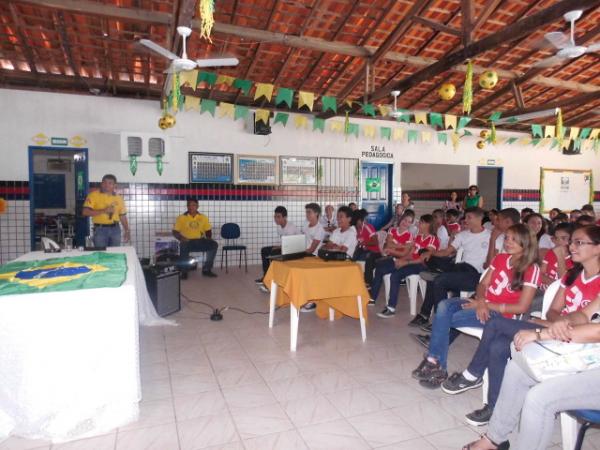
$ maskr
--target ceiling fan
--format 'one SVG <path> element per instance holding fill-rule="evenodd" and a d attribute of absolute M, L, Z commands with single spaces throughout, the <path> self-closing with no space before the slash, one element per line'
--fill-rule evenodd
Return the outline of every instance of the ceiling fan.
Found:
<path fill-rule="evenodd" d="M 548 41 L 559 50 L 554 56 L 544 59 L 535 64 L 534 67 L 549 67 L 566 61 L 567 60 L 576 58 L 588 53 L 600 51 L 600 42 L 594 43 L 588 46 L 575 45 L 575 21 L 581 17 L 583 10 L 575 10 L 566 13 L 563 17 L 568 22 L 570 22 L 570 35 L 562 32 L 554 32 L 546 33 L 544 37 Z"/>
<path fill-rule="evenodd" d="M 391 112 L 389 114 L 390 117 L 397 118 L 402 116 L 408 112 L 404 111 L 398 110 L 397 105 L 397 99 L 401 92 L 398 90 L 394 90 L 389 93 L 393 96 L 394 99 L 393 104 L 393 108 Z"/>
<path fill-rule="evenodd" d="M 140 39 L 139 43 L 170 60 L 171 64 L 165 73 L 177 73 L 183 71 L 189 71 L 197 68 L 201 68 L 223 66 L 236 66 L 240 61 L 234 57 L 209 58 L 193 60 L 188 58 L 186 47 L 186 40 L 192 32 L 191 28 L 183 26 L 178 26 L 177 31 L 182 38 L 182 53 L 181 57 L 150 40 L 146 39 Z"/>

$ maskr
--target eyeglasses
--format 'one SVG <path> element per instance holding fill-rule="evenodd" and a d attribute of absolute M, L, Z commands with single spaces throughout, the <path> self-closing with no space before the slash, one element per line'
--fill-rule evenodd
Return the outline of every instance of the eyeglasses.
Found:
<path fill-rule="evenodd" d="M 580 247 L 586 245 L 598 245 L 597 243 L 589 241 L 577 240 L 570 240 L 569 243 L 569 245 L 573 245 L 575 247 Z"/>

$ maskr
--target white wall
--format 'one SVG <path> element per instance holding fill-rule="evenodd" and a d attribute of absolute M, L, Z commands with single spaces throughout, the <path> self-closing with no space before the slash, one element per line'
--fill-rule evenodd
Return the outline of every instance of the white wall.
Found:
<path fill-rule="evenodd" d="M 465 165 L 461 165 L 418 163 L 403 163 L 401 168 L 402 186 L 402 190 L 454 189 L 463 190 L 468 187 L 469 179 L 469 166 Z"/>
<path fill-rule="evenodd" d="M 103 173 L 113 173 L 123 182 L 149 182 L 184 183 L 188 181 L 187 151 L 206 151 L 276 155 L 299 155 L 353 157 L 358 158 L 373 145 L 383 146 L 394 154 L 393 162 L 397 165 L 403 162 L 425 162 L 435 164 L 450 164 L 471 165 L 469 183 L 476 183 L 476 165 L 485 165 L 487 160 L 494 160 L 496 165 L 504 167 L 504 188 L 539 189 L 539 167 L 582 169 L 598 168 L 598 158 L 592 150 L 581 155 L 565 157 L 557 151 L 515 144 L 509 145 L 487 146 L 484 151 L 476 148 L 476 136 L 464 138 L 458 150 L 454 151 L 451 145 L 410 143 L 351 136 L 346 139 L 327 130 L 324 134 L 308 130 L 296 130 L 291 118 L 286 129 L 276 125 L 271 136 L 255 136 L 244 130 L 242 121 L 233 122 L 230 118 L 218 118 L 192 111 L 178 113 L 176 126 L 162 133 L 156 123 L 160 115 L 159 103 L 155 101 L 47 93 L 0 89 L 0 133 L 2 137 L 0 173 L 0 180 L 28 180 L 27 146 L 35 145 L 31 138 L 39 132 L 49 136 L 71 137 L 77 135 L 85 137 L 90 153 L 90 181 L 99 181 Z M 128 163 L 120 161 L 119 139 L 116 134 L 122 130 L 144 132 L 158 132 L 172 136 L 170 154 L 162 177 L 158 177 L 153 164 L 141 164 L 135 177 L 129 173 Z M 375 120 L 354 120 L 378 125 L 394 123 Z M 395 170 L 395 186 L 399 186 L 400 170 Z M 594 178 L 595 190 L 600 190 L 600 176 Z"/>

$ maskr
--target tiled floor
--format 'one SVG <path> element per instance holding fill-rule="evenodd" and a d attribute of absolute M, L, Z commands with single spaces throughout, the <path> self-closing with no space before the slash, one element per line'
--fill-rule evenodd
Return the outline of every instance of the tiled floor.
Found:
<path fill-rule="evenodd" d="M 394 319 L 380 320 L 375 314 L 382 306 L 371 308 L 366 343 L 361 342 L 358 321 L 346 318 L 332 323 L 318 319 L 311 313 L 302 313 L 300 320 L 298 351 L 293 355 L 289 350 L 289 309 L 278 310 L 274 329 L 268 330 L 266 314 L 247 315 L 233 310 L 225 311 L 223 322 L 211 322 L 207 317 L 208 306 L 185 301 L 181 312 L 173 316 L 179 323 L 179 327 L 145 328 L 141 330 L 141 369 L 143 396 L 139 421 L 105 435 L 59 445 L 13 438 L 0 443 L 0 450 L 50 449 L 55 450 L 232 450 L 359 449 L 414 450 L 457 449 L 477 436 L 478 430 L 465 424 L 462 416 L 482 404 L 479 390 L 452 397 L 441 392 L 422 389 L 410 376 L 410 372 L 420 361 L 423 351 L 409 336 L 407 298 L 403 288 L 399 314 Z M 268 295 L 259 292 L 254 283 L 258 269 L 252 266 L 250 275 L 234 270 L 215 279 L 206 279 L 195 273 L 182 283 L 182 290 L 189 298 L 220 306 L 233 306 L 250 311 L 267 311 Z M 450 369 L 463 368 L 477 346 L 474 338 L 462 336 L 451 346 Z M 585 449 L 600 449 L 600 431 L 591 430 L 586 441 Z M 555 427 L 552 449 L 560 449 L 560 430 Z"/>

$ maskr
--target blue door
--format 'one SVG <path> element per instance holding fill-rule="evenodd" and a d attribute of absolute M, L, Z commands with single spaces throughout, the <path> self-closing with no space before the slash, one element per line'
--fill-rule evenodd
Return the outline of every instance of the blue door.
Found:
<path fill-rule="evenodd" d="M 368 211 L 368 222 L 372 224 L 376 229 L 380 228 L 390 220 L 392 212 L 392 179 L 393 164 L 383 163 L 361 162 L 361 206 Z"/>

